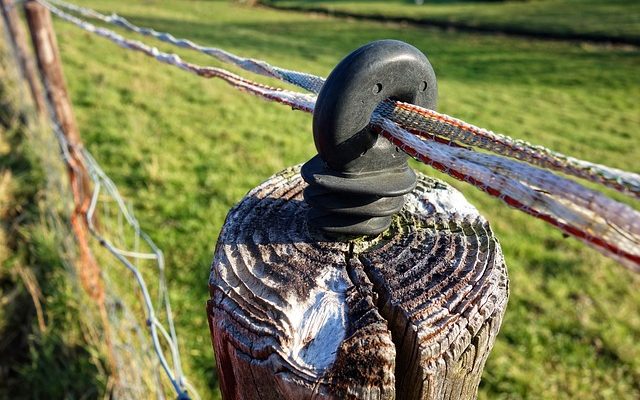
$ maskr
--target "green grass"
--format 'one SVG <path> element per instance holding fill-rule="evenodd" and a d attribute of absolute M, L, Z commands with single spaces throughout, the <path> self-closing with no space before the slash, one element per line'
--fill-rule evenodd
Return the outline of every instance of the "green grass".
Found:
<path fill-rule="evenodd" d="M 314 154 L 310 116 L 235 91 L 223 82 L 202 79 L 153 61 L 58 21 L 55 25 L 71 95 L 85 144 L 133 205 L 142 226 L 165 251 L 173 307 L 185 362 L 185 371 L 206 399 L 218 396 L 205 307 L 209 269 L 215 241 L 228 209 L 254 186 L 285 167 L 309 160 Z M 599 163 L 640 172 L 638 99 L 640 95 L 639 54 L 637 50 L 441 31 L 242 7 L 223 2 L 189 1 L 149 1 L 136 4 L 123 0 L 93 0 L 80 2 L 103 11 L 115 11 L 132 21 L 251 57 L 262 58 L 274 64 L 326 76 L 344 54 L 374 39 L 393 38 L 407 41 L 427 53 L 439 78 L 440 110 L 476 124 Z M 501 332 L 485 369 L 479 395 L 483 399 L 539 399 L 572 398 L 637 399 L 640 392 L 640 277 L 544 224 L 514 210 L 464 184 L 448 179 L 488 218 L 500 238 L 511 276 L 511 297 Z M 207 57 L 179 50 L 185 58 L 202 63 L 217 64 Z M 441 177 L 427 168 L 413 164 L 422 171 Z M 162 49 L 172 49 L 165 44 L 152 42 Z M 75 374 L 61 369 L 55 375 Z"/>
<path fill-rule="evenodd" d="M 447 0 L 427 1 L 422 5 L 417 5 L 411 0 L 345 0 L 275 0 L 264 2 L 283 7 L 288 7 L 306 10 L 310 9 L 348 13 L 356 15 L 397 18 L 419 22 L 445 23 L 455 26 L 522 33 L 591 39 L 598 38 L 636 44 L 640 43 L 640 3 L 634 0 L 552 0 L 510 1 L 463 1 Z"/>
<path fill-rule="evenodd" d="M 19 110 L 20 96 L 15 85 L 15 75 L 3 44 L 0 40 L 0 137 L 0 398 L 96 398 L 106 387 L 106 376 L 97 370 L 102 363 L 99 355 L 86 339 L 87 329 L 86 314 L 80 313 L 82 298 L 78 296 L 67 269 L 61 267 L 60 247 L 53 230 L 45 223 L 42 205 L 45 175 L 38 156 L 40 149 L 34 148 L 31 134 L 37 131 L 37 126 L 24 123 L 29 118 Z"/>

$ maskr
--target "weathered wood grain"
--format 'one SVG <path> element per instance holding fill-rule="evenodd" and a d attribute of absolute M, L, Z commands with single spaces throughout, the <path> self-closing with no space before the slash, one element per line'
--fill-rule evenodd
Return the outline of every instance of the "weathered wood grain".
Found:
<path fill-rule="evenodd" d="M 302 199 L 303 182 L 296 167 L 282 172 L 253 190 L 229 213 L 217 244 L 210 279 L 211 299 L 208 304 L 209 320 L 224 399 L 465 399 L 475 397 L 483 367 L 498 331 L 507 300 L 507 275 L 499 246 L 487 223 L 459 193 L 441 182 L 420 175 L 417 189 L 407 196 L 407 203 L 388 231 L 377 237 L 343 241 L 331 239 L 308 229 L 305 218 L 308 207 Z"/>

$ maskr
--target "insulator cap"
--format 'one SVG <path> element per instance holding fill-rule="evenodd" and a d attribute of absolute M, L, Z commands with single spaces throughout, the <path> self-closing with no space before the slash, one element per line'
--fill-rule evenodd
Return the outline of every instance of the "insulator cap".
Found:
<path fill-rule="evenodd" d="M 393 215 L 402 209 L 405 195 L 415 188 L 416 176 L 407 163 L 407 156 L 389 141 L 381 137 L 370 128 L 371 115 L 380 103 L 389 98 L 432 109 L 436 107 L 437 87 L 435 74 L 426 56 L 416 48 L 403 42 L 392 40 L 383 40 L 370 43 L 354 51 L 339 63 L 329 76 L 318 96 L 313 117 L 313 133 L 318 155 L 303 165 L 301 173 L 304 179 L 309 185 L 304 193 L 305 200 L 311 207 L 308 217 L 309 225 L 330 234 L 355 236 L 379 234 L 389 227 Z"/>

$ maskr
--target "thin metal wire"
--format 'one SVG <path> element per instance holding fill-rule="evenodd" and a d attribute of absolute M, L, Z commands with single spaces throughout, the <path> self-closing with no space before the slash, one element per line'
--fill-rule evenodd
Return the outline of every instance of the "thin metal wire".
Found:
<path fill-rule="evenodd" d="M 154 363 L 147 364 L 141 357 L 148 353 L 149 346 L 127 302 L 122 295 L 116 294 L 121 284 L 118 279 L 110 280 L 107 265 L 101 260 L 103 278 L 111 289 L 106 296 L 112 310 L 109 314 L 110 322 L 116 327 L 110 332 L 105 332 L 106 335 L 111 335 L 116 348 L 120 349 L 115 355 L 117 360 L 118 372 L 117 381 L 113 384 L 115 392 L 111 395 L 115 398 L 140 398 L 149 394 L 143 387 L 154 388 L 142 382 L 146 381 L 143 371 L 150 368 L 153 375 L 157 375 L 154 370 Z M 62 159 L 66 161 L 70 157 L 65 138 L 58 124 L 53 124 L 54 135 L 61 150 Z M 112 213 L 108 204 L 113 202 L 103 201 L 104 209 L 108 211 L 100 218 L 101 224 L 101 230 L 107 230 L 107 221 L 112 218 L 118 219 L 119 214 Z M 95 185 L 91 198 L 92 214 L 94 213 L 102 184 L 99 180 Z M 156 385 L 155 390 L 160 398 L 164 398 L 162 386 Z M 129 333 L 133 330 L 136 338 L 135 342 Z M 121 272 L 116 272 L 116 278 L 121 276 Z M 115 235 L 125 235 L 121 231 Z M 87 165 L 94 165 L 88 161 Z"/>
<path fill-rule="evenodd" d="M 122 27 L 136 33 L 151 37 L 178 47 L 189 49 L 211 56 L 221 61 L 233 64 L 247 71 L 274 78 L 290 83 L 317 94 L 324 84 L 324 79 L 314 75 L 282 68 L 270 64 L 262 60 L 241 57 L 219 48 L 203 46 L 183 38 L 176 38 L 170 33 L 157 31 L 152 28 L 136 26 L 124 18 L 114 13 L 108 16 L 91 9 L 73 4 L 60 0 L 49 0 L 49 2 L 87 17 L 97 19 L 107 23 Z"/>
<path fill-rule="evenodd" d="M 86 216 L 90 231 L 95 238 L 132 273 L 141 291 L 145 307 L 147 325 L 151 334 L 153 346 L 161 365 L 180 399 L 188 398 L 185 385 L 186 379 L 182 372 L 181 359 L 171 311 L 168 298 L 168 291 L 164 274 L 164 258 L 162 252 L 148 235 L 140 229 L 138 221 L 126 205 L 115 184 L 105 173 L 87 150 L 83 149 L 83 154 L 87 168 L 94 184 L 94 190 Z M 117 205 L 120 213 L 134 229 L 137 237 L 141 238 L 151 249 L 152 253 L 141 253 L 121 250 L 114 246 L 107 238 L 102 235 L 94 223 L 95 212 L 101 190 L 105 190 Z M 162 296 L 161 301 L 165 303 L 167 324 L 169 325 L 169 332 L 165 329 L 157 318 L 154 306 L 142 273 L 127 257 L 144 259 L 157 261 L 157 265 Z M 158 334 L 159 329 L 171 351 L 173 369 L 165 357 Z M 191 394 L 198 398 L 198 394 L 194 390 Z"/>

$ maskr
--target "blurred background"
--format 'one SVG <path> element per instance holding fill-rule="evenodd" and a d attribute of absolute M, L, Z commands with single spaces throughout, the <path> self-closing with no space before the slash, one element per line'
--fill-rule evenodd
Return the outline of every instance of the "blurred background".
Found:
<path fill-rule="evenodd" d="M 326 76 L 345 55 L 369 41 L 388 38 L 406 41 L 426 53 L 437 73 L 440 111 L 474 124 L 589 161 L 640 173 L 640 3 L 636 0 L 427 1 L 300 1 L 76 0 L 78 4 L 109 14 L 115 12 L 132 22 L 289 69 Z M 169 290 L 185 373 L 204 399 L 220 398 L 205 309 L 209 270 L 216 239 L 229 209 L 251 189 L 283 168 L 308 161 L 315 153 L 309 115 L 232 90 L 225 82 L 203 79 L 155 62 L 54 19 L 66 79 L 84 143 L 135 211 L 141 226 L 165 252 Z M 640 277 L 547 225 L 510 208 L 471 187 L 414 162 L 415 169 L 445 180 L 463 192 L 490 222 L 500 240 L 510 273 L 511 295 L 502 328 L 485 368 L 479 395 L 480 399 L 640 399 Z M 89 327 L 96 321 L 82 317 L 86 304 L 63 262 L 59 244 L 45 213 L 48 169 L 40 153 L 54 151 L 29 137 L 19 111 L 20 97 L 7 44 L 1 44 L 0 57 L 0 398 L 109 399 L 110 377 L 106 353 Z M 221 65 L 214 59 L 147 38 L 147 42 L 202 65 Z M 639 207 L 625 197 L 608 192 L 613 197 Z M 126 36 L 141 39 L 123 29 L 111 28 Z M 253 76 L 262 83 L 276 84 L 271 79 Z"/>

